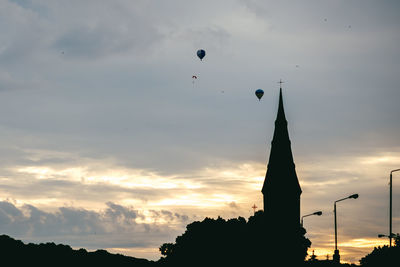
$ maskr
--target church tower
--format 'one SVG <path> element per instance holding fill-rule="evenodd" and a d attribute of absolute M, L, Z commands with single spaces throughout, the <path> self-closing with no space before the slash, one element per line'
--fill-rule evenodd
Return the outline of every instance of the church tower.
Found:
<path fill-rule="evenodd" d="M 265 178 L 262 190 L 263 196 L 264 212 L 265 216 L 273 231 L 283 234 L 288 234 L 298 229 L 300 222 L 300 196 L 302 192 L 296 173 L 287 126 L 287 122 L 284 110 L 282 94 L 282 88 L 280 88 L 279 103 L 273 138 L 271 145 L 270 155 Z"/>

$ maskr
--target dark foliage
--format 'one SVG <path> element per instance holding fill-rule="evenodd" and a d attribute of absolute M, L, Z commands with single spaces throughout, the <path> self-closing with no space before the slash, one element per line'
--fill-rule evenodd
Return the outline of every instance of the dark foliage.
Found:
<path fill-rule="evenodd" d="M 215 219 L 206 218 L 201 222 L 194 222 L 188 225 L 185 233 L 177 237 L 175 244 L 169 243 L 163 244 L 160 248 L 160 253 L 166 257 L 159 261 L 168 266 L 250 266 L 254 264 L 272 262 L 279 259 L 288 262 L 301 264 L 304 260 L 307 254 L 307 250 L 311 243 L 304 235 L 306 232 L 300 225 L 296 232 L 292 235 L 287 235 L 287 233 L 275 233 L 273 229 L 268 229 L 268 222 L 264 216 L 262 211 L 258 211 L 254 216 L 250 217 L 248 222 L 242 217 L 234 219 L 225 220 L 221 218 Z"/>
<path fill-rule="evenodd" d="M 313 261 L 307 261 L 304 263 L 304 267 L 355 267 L 359 265 L 351 264 L 340 264 L 336 263 L 331 260 L 315 260 Z"/>
<path fill-rule="evenodd" d="M 1 266 L 86 266 L 125 266 L 140 267 L 155 266 L 156 263 L 143 259 L 139 259 L 118 254 L 111 254 L 104 250 L 98 250 L 94 252 L 88 252 L 84 249 L 74 250 L 69 246 L 65 245 L 52 243 L 40 244 L 25 244 L 6 235 L 1 235 L 0 240 L 1 262 L 2 262 Z"/>
<path fill-rule="evenodd" d="M 382 266 L 400 266 L 400 236 L 398 233 L 395 237 L 395 246 L 391 247 L 384 245 L 386 246 L 380 247 L 375 247 L 373 251 L 369 254 L 362 258 L 360 261 L 361 266 L 369 267 Z"/>

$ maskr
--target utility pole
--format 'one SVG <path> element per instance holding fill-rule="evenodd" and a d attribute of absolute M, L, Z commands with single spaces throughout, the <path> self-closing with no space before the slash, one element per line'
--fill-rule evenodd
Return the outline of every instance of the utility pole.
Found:
<path fill-rule="evenodd" d="M 390 203 L 389 226 L 389 246 L 392 247 L 392 240 L 393 236 L 392 229 L 392 173 L 398 171 L 400 171 L 400 169 L 395 169 L 397 170 L 392 170 L 390 173 Z"/>

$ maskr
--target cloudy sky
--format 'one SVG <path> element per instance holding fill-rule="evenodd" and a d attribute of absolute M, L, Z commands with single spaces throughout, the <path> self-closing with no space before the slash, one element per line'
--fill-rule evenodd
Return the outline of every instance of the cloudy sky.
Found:
<path fill-rule="evenodd" d="M 301 214 L 322 210 L 324 216 L 304 218 L 304 223 L 316 254 L 323 258 L 334 252 L 333 201 L 358 192 L 361 198 L 338 203 L 338 241 L 343 261 L 356 262 L 376 245 L 387 244 L 387 239 L 377 239 L 377 233 L 388 233 L 388 183 L 390 170 L 400 168 L 400 49 L 400 4 L 396 1 L 274 1 L 256 0 L 216 1 L 168 1 L 126 0 L 108 1 L 0 0 L 0 232 L 27 242 L 56 242 L 89 249 L 105 248 L 111 251 L 151 259 L 159 259 L 158 246 L 174 240 L 190 222 L 208 217 L 250 217 L 254 203 L 262 209 L 262 188 L 278 104 L 279 80 L 283 80 L 284 104 L 298 177 L 302 188 Z M 394 173 L 393 232 L 400 232 L 400 174 Z M 195 54 L 200 47 L 208 53 L 202 63 Z M 253 93 L 260 87 L 266 92 L 260 103 Z M 192 84 L 193 74 L 199 78 Z"/>

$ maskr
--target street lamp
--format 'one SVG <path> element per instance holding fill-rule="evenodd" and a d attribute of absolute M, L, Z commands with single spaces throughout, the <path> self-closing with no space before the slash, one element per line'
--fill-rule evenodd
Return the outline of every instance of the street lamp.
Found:
<path fill-rule="evenodd" d="M 315 215 L 321 216 L 322 215 L 322 211 L 319 211 L 305 215 L 301 217 L 301 226 L 303 226 L 303 218 L 306 217 L 310 216 Z"/>
<path fill-rule="evenodd" d="M 386 237 L 390 239 L 395 237 L 395 235 L 393 232 L 391 235 L 379 234 L 378 233 L 378 238 Z"/>
<path fill-rule="evenodd" d="M 392 244 L 392 239 L 393 235 L 392 230 L 392 173 L 395 172 L 400 171 L 400 169 L 395 169 L 390 172 L 390 205 L 390 210 L 389 227 L 389 233 L 388 238 L 389 236 L 389 245 L 391 248 Z"/>
<path fill-rule="evenodd" d="M 382 234 L 378 234 L 379 239 L 380 238 L 385 237 L 391 238 L 392 237 L 393 239 L 394 235 L 393 232 L 390 236 L 388 235 Z"/>
<path fill-rule="evenodd" d="M 354 194 L 349 196 L 348 197 L 337 200 L 334 203 L 334 217 L 335 235 L 335 249 L 333 257 L 333 261 L 337 263 L 340 263 L 340 256 L 339 251 L 337 248 L 337 226 L 336 209 L 336 203 L 347 199 L 356 199 L 360 196 L 358 194 Z"/>

